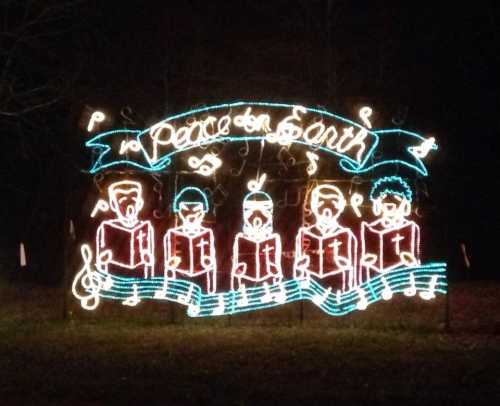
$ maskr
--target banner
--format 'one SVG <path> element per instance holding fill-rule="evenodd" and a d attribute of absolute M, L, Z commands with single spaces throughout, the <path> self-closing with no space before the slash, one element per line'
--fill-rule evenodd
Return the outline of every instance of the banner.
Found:
<path fill-rule="evenodd" d="M 347 119 L 324 110 L 280 103 L 243 102 L 210 106 L 171 116 L 142 131 L 125 129 L 101 133 L 86 142 L 86 146 L 94 150 L 98 155 L 90 171 L 94 173 L 116 166 L 129 165 L 141 170 L 152 172 L 162 171 L 171 164 L 173 156 L 179 153 L 219 142 L 225 143 L 259 141 L 286 146 L 293 144 L 302 144 L 314 151 L 329 154 L 338 158 L 340 168 L 347 173 L 357 174 L 366 172 L 378 167 L 388 165 L 403 165 L 423 176 L 427 176 L 428 172 L 422 160 L 430 150 L 436 150 L 437 146 L 433 138 L 426 138 L 416 133 L 399 129 L 373 130 L 370 120 L 372 112 L 368 107 L 362 108 L 359 113 L 362 124 Z"/>

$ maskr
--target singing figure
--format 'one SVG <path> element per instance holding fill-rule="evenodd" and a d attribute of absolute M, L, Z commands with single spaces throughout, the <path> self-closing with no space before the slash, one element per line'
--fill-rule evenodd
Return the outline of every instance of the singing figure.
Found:
<path fill-rule="evenodd" d="M 194 281 L 200 280 L 204 290 L 210 293 L 215 293 L 217 281 L 216 256 L 213 231 L 202 225 L 205 215 L 208 211 L 208 201 L 205 194 L 199 189 L 194 187 L 186 187 L 179 192 L 174 201 L 173 208 L 178 217 L 180 225 L 167 231 L 164 237 L 165 276 L 167 279 L 186 278 Z"/>
<path fill-rule="evenodd" d="M 246 286 L 255 286 L 264 282 L 277 283 L 281 282 L 283 275 L 281 265 L 281 240 L 279 235 L 273 232 L 273 202 L 269 195 L 261 191 L 252 191 L 245 198 L 243 204 L 243 231 L 236 234 L 234 241 L 233 248 L 231 289 L 239 289 L 243 283 Z"/>
<path fill-rule="evenodd" d="M 323 285 L 327 285 L 333 289 L 344 291 L 348 290 L 357 284 L 356 271 L 357 249 L 357 240 L 351 230 L 339 224 L 338 220 L 346 205 L 345 199 L 342 193 L 335 185 L 319 185 L 311 192 L 311 210 L 315 218 L 315 224 L 309 227 L 301 227 L 296 238 L 296 247 L 294 273 L 294 278 L 315 278 L 321 280 Z"/>
<path fill-rule="evenodd" d="M 98 228 L 96 239 L 96 264 L 98 268 L 106 272 L 129 277 L 154 277 L 154 231 L 150 221 L 139 220 L 138 216 L 144 204 L 142 196 L 142 185 L 137 181 L 124 180 L 110 185 L 108 189 L 109 201 L 109 207 L 117 218 L 103 221 Z"/>
<path fill-rule="evenodd" d="M 372 210 L 377 219 L 370 223 L 362 222 L 361 228 L 362 242 L 361 273 L 360 277 L 365 281 L 378 274 L 403 266 L 413 266 L 419 264 L 419 254 L 420 232 L 419 226 L 408 218 L 411 212 L 412 191 L 404 180 L 397 176 L 383 177 L 375 182 L 370 193 L 370 199 L 372 203 Z"/>

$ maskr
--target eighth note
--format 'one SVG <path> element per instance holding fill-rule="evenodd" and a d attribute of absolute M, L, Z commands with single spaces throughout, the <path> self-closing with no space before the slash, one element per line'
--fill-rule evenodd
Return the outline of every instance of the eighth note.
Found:
<path fill-rule="evenodd" d="M 308 151 L 307 150 L 306 155 L 309 161 L 309 163 L 307 167 L 307 172 L 310 176 L 317 172 L 318 166 L 317 161 L 319 161 L 319 156 L 312 152 Z"/>
<path fill-rule="evenodd" d="M 213 174 L 218 168 L 222 166 L 222 161 L 218 157 L 211 153 L 206 153 L 201 159 L 194 156 L 188 157 L 188 165 L 192 168 L 197 170 L 193 171 L 204 176 L 209 176 Z"/>
<path fill-rule="evenodd" d="M 382 281 L 384 285 L 384 288 L 381 295 L 384 300 L 389 300 L 393 297 L 393 293 L 391 289 L 389 284 L 384 277 L 382 277 Z"/>
<path fill-rule="evenodd" d="M 428 289 L 423 291 L 419 292 L 419 296 L 423 299 L 426 300 L 430 300 L 435 298 L 435 289 L 437 282 L 438 277 L 437 275 L 433 275 L 430 280 Z"/>

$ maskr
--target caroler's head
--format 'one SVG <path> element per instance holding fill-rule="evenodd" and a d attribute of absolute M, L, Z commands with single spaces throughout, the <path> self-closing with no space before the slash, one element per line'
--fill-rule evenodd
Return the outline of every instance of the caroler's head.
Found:
<path fill-rule="evenodd" d="M 341 191 L 336 186 L 330 185 L 319 185 L 312 191 L 311 198 L 311 209 L 316 218 L 316 222 L 325 226 L 331 226 L 336 224 L 338 218 L 343 211 L 346 205 L 345 199 Z"/>
<path fill-rule="evenodd" d="M 185 187 L 175 196 L 173 207 L 174 212 L 177 213 L 182 222 L 182 226 L 188 228 L 198 228 L 200 227 L 205 215 L 208 211 L 208 201 L 204 192 L 195 187 Z"/>
<path fill-rule="evenodd" d="M 410 187 L 401 177 L 395 176 L 381 178 L 376 181 L 373 186 L 370 193 L 370 199 L 372 202 L 372 209 L 374 214 L 382 218 L 383 223 L 387 226 L 394 225 L 403 221 L 405 217 L 409 216 L 411 212 L 412 193 Z"/>
<path fill-rule="evenodd" d="M 273 216 L 273 203 L 271 198 L 267 193 L 260 191 L 248 193 L 244 199 L 243 206 L 244 234 L 251 235 L 258 237 L 262 237 L 267 236 L 272 233 L 273 223 L 272 224 Z"/>
<path fill-rule="evenodd" d="M 128 226 L 132 226 L 138 222 L 138 214 L 143 207 L 144 203 L 142 196 L 142 186 L 139 182 L 127 180 L 124 181 L 116 182 L 110 185 L 108 189 L 110 208 L 116 214 L 118 219 L 124 224 Z"/>

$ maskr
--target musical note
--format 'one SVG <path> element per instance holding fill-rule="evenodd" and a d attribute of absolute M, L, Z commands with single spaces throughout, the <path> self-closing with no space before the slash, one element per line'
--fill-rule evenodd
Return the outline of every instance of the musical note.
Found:
<path fill-rule="evenodd" d="M 138 294 L 138 288 L 137 284 L 133 284 L 133 294 L 123 301 L 122 302 L 123 305 L 130 306 L 132 307 L 137 305 L 140 301 Z"/>
<path fill-rule="evenodd" d="M 341 292 L 342 291 L 338 290 L 336 292 L 336 301 L 337 305 L 340 305 L 341 303 Z"/>
<path fill-rule="evenodd" d="M 94 129 L 96 123 L 100 123 L 104 121 L 105 119 L 105 115 L 103 112 L 99 111 L 94 111 L 91 116 L 88 124 L 87 129 L 88 132 L 92 132 Z"/>
<path fill-rule="evenodd" d="M 80 300 L 82 308 L 89 310 L 93 310 L 98 307 L 100 300 L 99 292 L 100 292 L 103 282 L 102 277 L 96 272 L 92 270 L 92 252 L 89 245 L 83 244 L 81 247 L 81 253 L 84 264 L 73 280 L 72 287 L 73 296 Z M 78 291 L 78 287 L 82 287 L 84 292 L 83 294 Z"/>
<path fill-rule="evenodd" d="M 224 299 L 223 294 L 219 294 L 218 299 L 218 303 L 217 307 L 215 307 L 211 314 L 215 316 L 224 314 L 225 305 L 224 304 Z"/>
<path fill-rule="evenodd" d="M 109 205 L 105 200 L 101 199 L 99 199 L 92 211 L 90 217 L 93 218 L 96 216 L 99 211 L 101 211 L 105 212 L 109 210 Z"/>
<path fill-rule="evenodd" d="M 317 172 L 318 166 L 317 161 L 319 160 L 319 156 L 312 152 L 308 151 L 307 150 L 306 155 L 309 161 L 309 163 L 306 170 L 307 170 L 308 175 L 310 176 Z"/>
<path fill-rule="evenodd" d="M 356 308 L 359 310 L 365 310 L 368 306 L 368 302 L 366 298 L 364 290 L 362 288 L 358 287 L 357 290 L 359 298 L 359 300 L 357 304 L 356 303 Z"/>
<path fill-rule="evenodd" d="M 372 128 L 372 125 L 369 119 L 369 118 L 372 114 L 372 110 L 370 107 L 366 106 L 365 106 L 361 108 L 359 112 L 359 115 L 361 119 L 367 128 Z"/>
<path fill-rule="evenodd" d="M 237 177 L 241 175 L 243 170 L 246 165 L 247 160 L 245 159 L 243 159 L 239 169 L 237 170 L 236 170 L 233 168 L 230 169 L 230 173 L 232 177 L 233 176 Z"/>
<path fill-rule="evenodd" d="M 245 157 L 248 156 L 249 152 L 249 145 L 248 140 L 245 140 L 245 146 L 240 148 L 238 152 L 238 153 L 241 157 Z M 246 160 L 245 161 L 246 163 Z"/>
<path fill-rule="evenodd" d="M 363 202 L 363 200 L 364 200 L 362 195 L 358 193 L 355 193 L 351 195 L 350 200 L 351 206 L 357 217 L 361 217 L 362 215 L 359 209 L 359 208 Z"/>
<path fill-rule="evenodd" d="M 331 292 L 332 288 L 330 286 L 328 289 L 323 292 L 323 294 L 315 294 L 312 300 L 315 305 L 320 306 L 327 300 L 328 296 Z"/>
<path fill-rule="evenodd" d="M 178 295 L 178 300 L 181 304 L 188 305 L 191 301 L 194 289 L 194 285 L 191 284 L 189 287 L 188 292 L 186 295 Z"/>
<path fill-rule="evenodd" d="M 271 294 L 269 286 L 267 282 L 264 282 L 264 288 L 265 292 L 263 296 L 261 298 L 261 302 L 264 303 L 270 303 L 273 299 L 273 298 Z"/>
<path fill-rule="evenodd" d="M 257 192 L 261 190 L 262 190 L 263 185 L 267 177 L 266 173 L 262 174 L 258 180 L 251 180 L 247 183 L 247 187 L 249 191 L 253 192 Z"/>
<path fill-rule="evenodd" d="M 154 298 L 159 299 L 165 299 L 167 294 L 168 284 L 167 278 L 164 278 L 163 288 L 156 291 L 155 290 Z"/>
<path fill-rule="evenodd" d="M 423 299 L 426 300 L 430 300 L 435 298 L 435 289 L 437 282 L 438 277 L 437 275 L 433 275 L 429 283 L 428 289 L 423 291 L 419 292 L 419 296 Z"/>
<path fill-rule="evenodd" d="M 384 277 L 382 277 L 382 281 L 384 285 L 384 288 L 381 295 L 384 300 L 389 300 L 393 297 L 393 293 L 391 289 L 389 284 Z"/>
<path fill-rule="evenodd" d="M 192 168 L 197 170 L 193 171 L 204 176 L 209 176 L 213 174 L 218 168 L 222 166 L 222 161 L 218 157 L 211 153 L 206 153 L 201 159 L 194 156 L 188 157 L 188 165 Z"/>
<path fill-rule="evenodd" d="M 410 274 L 410 287 L 404 289 L 403 294 L 408 297 L 415 296 L 416 292 L 417 292 L 416 288 L 415 277 L 413 272 L 411 273 Z"/>
<path fill-rule="evenodd" d="M 110 290 L 113 285 L 113 281 L 111 276 L 112 275 L 108 274 L 103 284 L 103 289 L 106 290 Z"/>
<path fill-rule="evenodd" d="M 194 303 L 190 303 L 188 307 L 188 315 L 192 317 L 196 317 L 199 314 L 200 310 L 200 306 Z"/>
<path fill-rule="evenodd" d="M 435 138 L 434 137 L 430 137 L 422 142 L 419 146 L 411 147 L 407 148 L 415 157 L 420 158 L 425 158 L 429 152 L 429 151 L 433 149 L 437 149 L 437 146 L 435 142 Z"/>
<path fill-rule="evenodd" d="M 310 275 L 308 272 L 304 272 L 302 277 L 299 280 L 299 284 L 300 288 L 304 289 L 308 289 L 310 287 L 311 281 Z"/>
<path fill-rule="evenodd" d="M 283 283 L 280 283 L 279 286 L 279 290 L 278 292 L 274 294 L 274 300 L 276 303 L 283 304 L 286 302 L 287 298 L 286 290 L 285 289 Z"/>
<path fill-rule="evenodd" d="M 240 307 L 244 307 L 248 306 L 249 303 L 247 295 L 246 288 L 244 284 L 241 284 L 239 288 L 240 297 L 237 301 L 237 306 Z"/>

